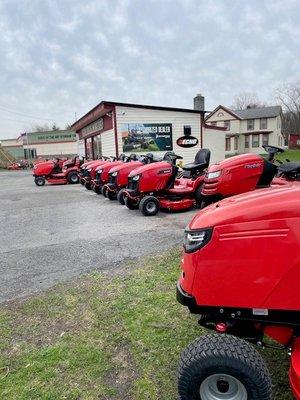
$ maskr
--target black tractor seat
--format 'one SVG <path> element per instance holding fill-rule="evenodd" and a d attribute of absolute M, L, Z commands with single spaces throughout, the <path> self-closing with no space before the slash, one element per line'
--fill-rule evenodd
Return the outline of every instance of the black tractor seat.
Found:
<path fill-rule="evenodd" d="M 191 163 L 184 165 L 182 169 L 186 171 L 191 171 L 191 173 L 199 172 L 204 170 L 204 169 L 208 167 L 211 153 L 209 149 L 202 149 L 198 151 L 196 155 L 193 163 Z"/>
<path fill-rule="evenodd" d="M 278 171 L 283 173 L 287 173 L 296 172 L 299 170 L 300 170 L 300 162 L 287 162 L 289 163 L 285 163 L 279 166 L 278 167 Z"/>

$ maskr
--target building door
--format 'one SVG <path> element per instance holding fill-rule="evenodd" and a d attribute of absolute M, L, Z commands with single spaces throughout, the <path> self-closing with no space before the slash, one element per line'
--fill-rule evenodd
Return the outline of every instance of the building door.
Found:
<path fill-rule="evenodd" d="M 93 142 L 92 138 L 87 138 L 89 139 L 85 139 L 85 145 L 86 159 L 91 159 L 95 158 L 93 156 Z"/>
<path fill-rule="evenodd" d="M 102 155 L 102 148 L 101 139 L 101 135 L 98 135 L 93 138 L 94 139 L 93 143 L 94 151 L 94 157 L 95 159 L 99 159 Z"/>

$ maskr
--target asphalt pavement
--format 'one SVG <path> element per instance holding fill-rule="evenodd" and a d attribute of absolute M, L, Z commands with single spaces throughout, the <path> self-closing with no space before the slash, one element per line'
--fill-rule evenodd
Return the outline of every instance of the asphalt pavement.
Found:
<path fill-rule="evenodd" d="M 25 297 L 50 287 L 56 283 L 68 281 L 83 273 L 108 269 L 116 270 L 126 261 L 138 258 L 143 262 L 143 256 L 162 252 L 182 242 L 183 230 L 196 211 L 172 214 L 160 212 L 156 217 L 144 217 L 138 210 L 130 211 L 125 207 L 87 190 L 82 185 L 48 185 L 38 188 L 34 183 L 30 171 L 0 171 L 0 303 L 19 298 Z"/>

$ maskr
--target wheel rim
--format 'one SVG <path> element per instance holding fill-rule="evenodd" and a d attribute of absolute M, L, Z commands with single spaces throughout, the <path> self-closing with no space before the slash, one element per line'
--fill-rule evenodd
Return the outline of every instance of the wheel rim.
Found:
<path fill-rule="evenodd" d="M 200 387 L 200 394 L 201 400 L 248 400 L 247 392 L 243 384 L 239 380 L 232 376 L 224 374 L 215 374 L 206 378 L 202 383 Z"/>
<path fill-rule="evenodd" d="M 145 207 L 147 212 L 150 213 L 155 212 L 156 210 L 156 203 L 154 201 L 150 201 L 148 202 L 147 202 Z"/>
<path fill-rule="evenodd" d="M 71 182 L 76 183 L 78 179 L 77 175 L 71 175 Z"/>

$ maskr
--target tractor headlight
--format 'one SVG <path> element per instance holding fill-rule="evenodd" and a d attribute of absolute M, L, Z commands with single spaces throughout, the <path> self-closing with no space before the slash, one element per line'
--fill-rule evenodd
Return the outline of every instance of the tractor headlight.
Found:
<path fill-rule="evenodd" d="M 139 180 L 141 175 L 136 175 L 131 179 L 134 181 L 138 181 Z"/>
<path fill-rule="evenodd" d="M 96 172 L 100 175 L 103 171 L 103 169 L 100 169 Z"/>
<path fill-rule="evenodd" d="M 209 242 L 211 238 L 212 234 L 212 229 L 210 228 L 206 228 L 208 229 L 198 230 L 185 230 L 184 243 L 184 248 L 186 253 L 190 253 L 195 251 L 201 248 Z"/>
<path fill-rule="evenodd" d="M 110 174 L 112 177 L 116 177 L 118 174 L 118 172 L 116 171 L 114 172 L 113 172 Z"/>
<path fill-rule="evenodd" d="M 214 179 L 218 178 L 221 174 L 221 170 L 215 172 L 211 172 L 207 173 L 207 174 L 206 178 L 209 179 Z"/>
<path fill-rule="evenodd" d="M 92 168 L 88 168 L 87 171 L 90 172 L 91 172 Z"/>

